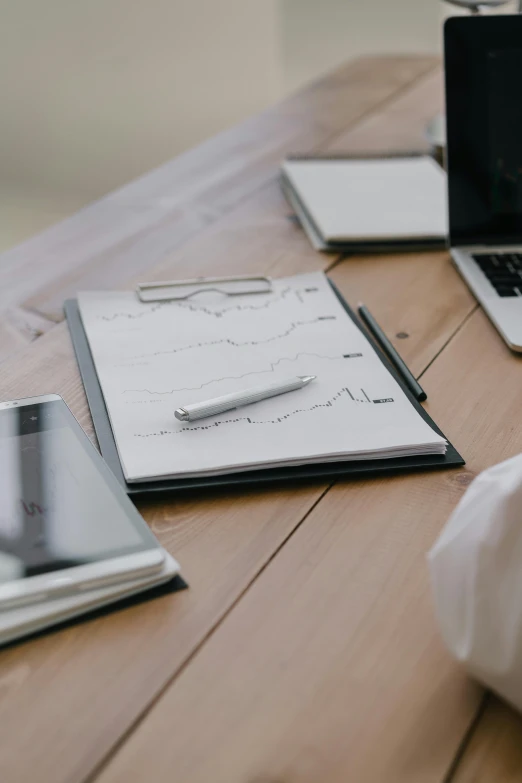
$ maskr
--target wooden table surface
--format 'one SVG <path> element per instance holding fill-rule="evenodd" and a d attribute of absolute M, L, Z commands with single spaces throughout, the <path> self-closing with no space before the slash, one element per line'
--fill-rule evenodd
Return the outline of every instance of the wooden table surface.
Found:
<path fill-rule="evenodd" d="M 428 391 L 427 409 L 468 461 L 463 469 L 379 479 L 278 487 L 261 490 L 197 492 L 139 505 L 157 537 L 180 561 L 190 589 L 0 651 L 0 782 L 5 783 L 124 783 L 382 783 L 504 783 L 522 779 L 522 721 L 514 712 L 466 678 L 442 647 L 432 612 L 425 555 L 467 485 L 481 469 L 520 452 L 520 359 L 509 352 L 453 268 L 446 252 L 346 258 L 318 254 L 311 248 L 280 193 L 277 165 L 286 153 L 390 151 L 424 149 L 423 125 L 441 107 L 441 76 L 437 60 L 421 56 L 356 60 L 260 115 L 185 154 L 0 257 L 0 399 L 59 392 L 92 436 L 91 422 L 61 308 L 63 300 L 81 288 L 127 287 L 138 280 L 249 272 L 279 275 L 326 269 L 350 303 L 365 300 Z"/>

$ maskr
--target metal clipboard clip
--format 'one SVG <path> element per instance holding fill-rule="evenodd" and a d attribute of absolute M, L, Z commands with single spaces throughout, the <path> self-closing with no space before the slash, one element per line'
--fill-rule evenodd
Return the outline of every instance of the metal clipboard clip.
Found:
<path fill-rule="evenodd" d="M 136 289 L 139 300 L 145 303 L 176 300 L 184 300 L 203 292 L 217 292 L 227 296 L 232 296 L 252 294 L 266 294 L 271 292 L 273 287 L 271 278 L 264 276 L 237 276 L 231 277 L 198 278 L 179 281 L 169 281 L 145 283 L 139 284 Z"/>

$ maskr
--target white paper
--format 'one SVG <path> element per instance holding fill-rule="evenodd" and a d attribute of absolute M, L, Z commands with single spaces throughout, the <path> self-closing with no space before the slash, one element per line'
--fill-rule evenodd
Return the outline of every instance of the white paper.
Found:
<path fill-rule="evenodd" d="M 273 293 L 230 298 L 218 293 L 206 293 L 186 301 L 142 304 L 133 293 L 80 293 L 80 309 L 127 481 L 138 481 L 158 477 L 206 474 L 331 459 L 381 457 L 413 453 L 444 453 L 446 442 L 421 418 L 342 307 L 322 272 L 275 280 Z M 300 390 L 193 423 L 178 422 L 173 415 L 177 407 L 298 375 L 317 375 L 317 379 Z"/>
<path fill-rule="evenodd" d="M 415 238 L 444 238 L 447 234 L 446 180 L 443 170 L 428 156 L 409 158 L 366 160 L 316 160 L 288 161 L 283 164 L 283 170 L 326 242 L 349 240 L 395 240 Z"/>

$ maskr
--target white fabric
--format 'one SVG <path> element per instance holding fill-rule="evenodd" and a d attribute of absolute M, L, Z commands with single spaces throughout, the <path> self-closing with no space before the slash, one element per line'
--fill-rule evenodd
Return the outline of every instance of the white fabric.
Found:
<path fill-rule="evenodd" d="M 522 711 L 522 454 L 487 470 L 478 476 L 466 492 L 428 556 L 436 612 L 444 640 L 451 653 L 466 666 L 468 672 Z"/>

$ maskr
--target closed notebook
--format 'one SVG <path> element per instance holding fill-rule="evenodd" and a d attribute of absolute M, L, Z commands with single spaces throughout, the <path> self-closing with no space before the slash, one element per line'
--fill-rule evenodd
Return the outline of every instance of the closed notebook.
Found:
<path fill-rule="evenodd" d="M 430 156 L 366 159 L 289 159 L 282 166 L 283 185 L 304 225 L 307 219 L 312 225 L 312 229 L 326 245 L 354 243 L 380 243 L 404 241 L 443 241 L 447 235 L 446 182 L 445 173 Z"/>
<path fill-rule="evenodd" d="M 65 622 L 139 594 L 144 593 L 172 581 L 179 571 L 179 565 L 166 550 L 164 564 L 158 573 L 144 577 L 131 579 L 129 581 L 98 587 L 72 594 L 38 602 L 0 612 L 0 646 L 45 629 Z M 177 589 L 186 585 L 181 579 Z"/>

